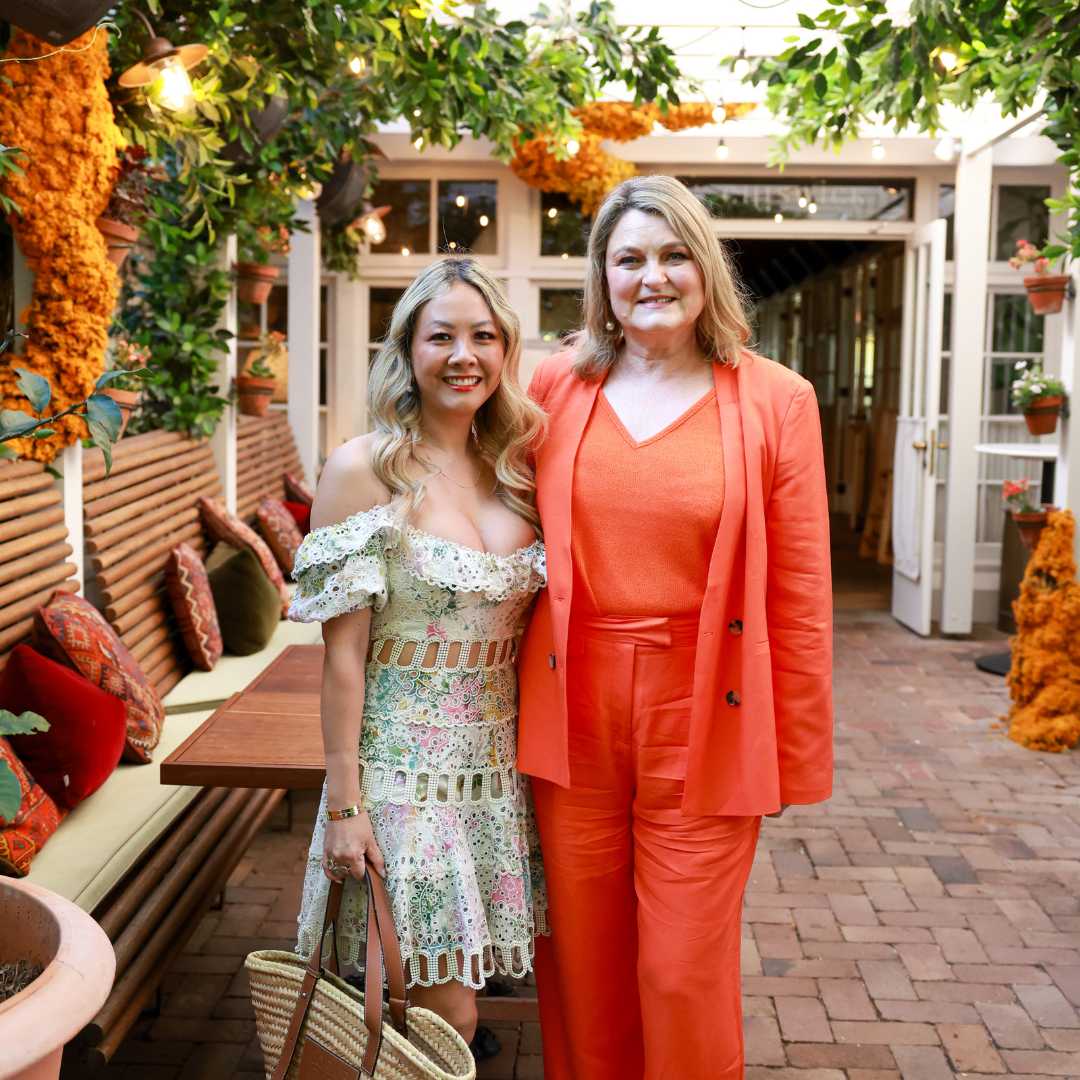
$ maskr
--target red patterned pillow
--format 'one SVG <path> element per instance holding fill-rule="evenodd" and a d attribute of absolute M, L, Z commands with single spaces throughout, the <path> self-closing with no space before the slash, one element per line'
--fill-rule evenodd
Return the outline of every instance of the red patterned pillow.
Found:
<path fill-rule="evenodd" d="M 96 790 L 109 778 L 123 754 L 126 732 L 125 702 L 90 683 L 84 676 L 22 644 L 14 648 L 0 677 L 0 706 L 18 715 L 27 710 L 41 715 L 50 723 L 49 731 L 8 737 L 11 747 L 48 795 L 63 809 L 71 809 Z"/>
<path fill-rule="evenodd" d="M 63 815 L 58 807 L 41 786 L 35 783 L 15 754 L 7 740 L 0 736 L 0 762 L 5 762 L 14 774 L 23 795 L 18 810 L 10 822 L 0 817 L 0 875 L 23 877 L 29 872 L 32 859 L 59 825 Z"/>
<path fill-rule="evenodd" d="M 211 671 L 223 653 L 223 644 L 214 602 L 206 569 L 198 553 L 189 544 L 181 543 L 170 552 L 165 571 L 166 589 L 178 621 L 185 646 L 195 666 L 202 670 Z"/>
<path fill-rule="evenodd" d="M 291 576 L 296 553 L 303 539 L 302 535 L 294 519 L 283 503 L 278 500 L 266 498 L 259 504 L 256 517 L 263 535 L 283 572 Z"/>
<path fill-rule="evenodd" d="M 314 501 L 315 494 L 303 478 L 293 473 L 284 473 L 284 484 L 286 499 L 290 501 L 305 504 L 310 507 Z"/>
<path fill-rule="evenodd" d="M 126 742 L 123 759 L 139 763 L 147 763 L 159 741 L 164 721 L 164 710 L 159 697 L 131 654 L 97 610 L 84 599 L 74 594 L 56 592 L 47 605 L 36 612 L 33 643 L 37 650 L 78 671 L 96 686 L 124 701 L 126 718 Z"/>
<path fill-rule="evenodd" d="M 287 613 L 290 597 L 281 569 L 267 545 L 253 530 L 233 515 L 228 513 L 221 504 L 202 496 L 197 502 L 205 526 L 212 538 L 236 548 L 248 548 L 257 558 L 281 597 L 283 615 Z"/>
<path fill-rule="evenodd" d="M 311 505 L 300 503 L 285 501 L 282 504 L 292 517 L 299 529 L 302 536 L 306 536 L 310 530 L 310 525 Z"/>

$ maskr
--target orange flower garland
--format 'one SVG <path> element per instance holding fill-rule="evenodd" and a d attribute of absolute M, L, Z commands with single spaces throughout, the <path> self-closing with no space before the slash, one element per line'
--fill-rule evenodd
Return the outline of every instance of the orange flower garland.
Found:
<path fill-rule="evenodd" d="M 601 143 L 604 139 L 623 142 L 647 136 L 658 122 L 672 132 L 713 123 L 714 106 L 708 102 L 693 102 L 671 106 L 664 114 L 657 105 L 650 103 L 636 105 L 628 102 L 594 102 L 574 110 L 583 127 L 578 154 L 558 161 L 546 138 L 535 138 L 519 144 L 511 166 L 516 175 L 530 185 L 544 191 L 564 193 L 588 215 L 594 213 L 607 194 L 622 181 L 636 174 L 637 170 L 633 164 L 603 149 Z M 753 103 L 737 103 L 724 106 L 726 120 L 744 115 L 755 107 Z"/>
<path fill-rule="evenodd" d="M 1077 581 L 1074 548 L 1075 519 L 1070 511 L 1051 511 L 1037 547 L 1028 564 L 1018 600 L 1013 605 L 1018 631 L 1012 642 L 1012 662 L 1008 683 L 1013 701 L 1009 716 L 1009 737 L 1030 749 L 1059 752 L 1080 744 L 1080 585 Z"/>
<path fill-rule="evenodd" d="M 27 402 L 15 389 L 14 363 L 46 376 L 53 385 L 53 406 L 57 411 L 88 396 L 104 368 L 105 344 L 118 290 L 117 274 L 107 258 L 105 242 L 94 222 L 107 205 L 118 171 L 117 148 L 120 140 L 104 83 L 109 73 L 105 34 L 99 31 L 93 45 L 83 51 L 94 30 L 68 45 L 71 50 L 40 61 L 3 65 L 10 84 L 0 81 L 0 142 L 25 149 L 25 174 L 9 176 L 3 190 L 23 211 L 11 218 L 18 245 L 35 277 L 30 309 L 19 316 L 30 330 L 23 357 L 0 368 L 0 395 L 4 408 L 26 410 Z M 85 436 L 85 424 L 71 416 L 55 424 L 56 435 L 44 440 L 18 440 L 11 444 L 19 455 L 50 462 L 62 448 Z M 30 57 L 52 52 L 51 45 L 17 29 L 12 35 L 8 55 Z"/>

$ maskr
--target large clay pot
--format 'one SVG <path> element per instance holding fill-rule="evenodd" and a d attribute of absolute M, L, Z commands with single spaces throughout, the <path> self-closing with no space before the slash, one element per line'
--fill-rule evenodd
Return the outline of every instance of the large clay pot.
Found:
<path fill-rule="evenodd" d="M 1044 435 L 1053 433 L 1056 429 L 1058 416 L 1064 400 L 1060 394 L 1033 399 L 1024 410 L 1024 417 L 1029 432 L 1034 435 Z"/>
<path fill-rule="evenodd" d="M 1070 279 L 1069 275 L 1056 275 L 1036 274 L 1023 278 L 1031 308 L 1037 314 L 1045 315 L 1057 313 L 1061 311 Z"/>
<path fill-rule="evenodd" d="M 273 378 L 263 378 L 247 375 L 241 375 L 236 378 L 236 385 L 239 411 L 244 415 L 255 416 L 265 416 L 269 410 L 276 382 Z"/>
<path fill-rule="evenodd" d="M 246 151 L 239 139 L 231 141 L 220 151 L 220 156 L 232 162 L 247 160 L 258 153 L 258 149 L 270 141 L 282 127 L 288 117 L 288 108 L 289 104 L 287 96 L 280 94 L 270 97 L 263 108 L 250 114 L 251 135 L 255 144 L 253 154 Z"/>
<path fill-rule="evenodd" d="M 113 400 L 121 410 L 121 424 L 117 439 L 123 436 L 134 410 L 138 405 L 142 394 L 141 390 L 131 391 L 108 385 L 101 391 Z"/>
<path fill-rule="evenodd" d="M 0 1080 L 51 1080 L 59 1076 L 62 1048 L 94 1017 L 110 993 L 115 973 L 115 955 L 110 941 L 98 924 L 75 904 L 26 880 L 0 878 L 0 964 L 22 958 L 45 968 L 42 974 L 24 989 L 0 1004 Z"/>
<path fill-rule="evenodd" d="M 280 272 L 278 267 L 247 262 L 237 262 L 234 267 L 238 300 L 259 304 L 265 303 Z"/>
<path fill-rule="evenodd" d="M 1012 515 L 1022 541 L 1026 548 L 1033 551 L 1037 545 L 1043 529 L 1047 522 L 1048 513 L 1045 508 L 1038 511 L 1021 513 L 1014 511 Z"/>
<path fill-rule="evenodd" d="M 118 268 L 122 265 L 133 248 L 139 236 L 139 230 L 117 220 L 99 216 L 96 220 L 96 225 L 105 238 L 107 244 L 109 261 Z"/>

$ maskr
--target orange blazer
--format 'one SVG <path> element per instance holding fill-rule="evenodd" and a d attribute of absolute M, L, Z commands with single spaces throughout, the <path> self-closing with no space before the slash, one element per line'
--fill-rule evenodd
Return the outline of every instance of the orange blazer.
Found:
<path fill-rule="evenodd" d="M 813 386 L 791 369 L 746 351 L 737 367 L 713 365 L 720 412 L 726 488 L 722 519 L 711 558 L 697 641 L 688 768 L 682 808 L 687 815 L 758 815 L 777 811 L 782 803 L 803 804 L 826 800 L 832 791 L 832 608 L 828 508 L 819 415 Z M 540 362 L 529 391 L 551 416 L 549 434 L 536 453 L 537 502 L 547 545 L 548 588 L 542 592 L 523 639 L 519 664 L 520 710 L 517 764 L 521 772 L 569 786 L 566 662 L 573 579 L 570 545 L 573 472 L 577 451 L 601 382 L 581 380 L 571 372 L 571 355 L 563 351 Z M 678 542 L 678 522 L 672 522 L 672 542 Z"/>

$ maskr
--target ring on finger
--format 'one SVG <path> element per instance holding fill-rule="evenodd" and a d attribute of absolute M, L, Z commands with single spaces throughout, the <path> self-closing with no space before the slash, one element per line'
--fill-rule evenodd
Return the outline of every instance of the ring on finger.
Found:
<path fill-rule="evenodd" d="M 327 861 L 327 869 L 331 874 L 346 873 L 350 871 L 350 863 L 339 863 L 330 857 Z"/>

